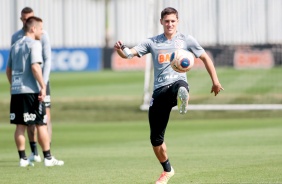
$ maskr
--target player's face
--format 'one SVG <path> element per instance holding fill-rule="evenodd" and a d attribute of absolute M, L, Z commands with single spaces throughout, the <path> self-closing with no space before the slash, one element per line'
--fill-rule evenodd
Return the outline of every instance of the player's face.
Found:
<path fill-rule="evenodd" d="M 31 13 L 23 14 L 22 13 L 20 18 L 23 23 L 23 25 L 24 25 L 26 21 L 29 17 L 34 16 L 34 14 L 32 11 Z"/>
<path fill-rule="evenodd" d="M 38 40 L 40 40 L 43 33 L 43 24 L 44 23 L 40 22 L 37 24 L 36 25 L 34 30 L 36 31 L 34 31 L 35 35 L 35 39 Z"/>
<path fill-rule="evenodd" d="M 175 14 L 168 14 L 170 15 L 165 15 L 162 20 L 161 18 L 160 21 L 163 26 L 164 32 L 166 36 L 174 36 L 174 35 L 176 32 L 177 31 L 178 19 Z"/>

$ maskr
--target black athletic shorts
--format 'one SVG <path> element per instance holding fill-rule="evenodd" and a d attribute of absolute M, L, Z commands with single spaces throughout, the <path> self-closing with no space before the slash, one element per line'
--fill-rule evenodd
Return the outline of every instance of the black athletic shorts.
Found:
<path fill-rule="evenodd" d="M 150 132 L 151 130 L 150 136 L 151 142 L 153 146 L 157 146 L 161 145 L 164 139 L 165 129 L 166 131 L 167 124 L 169 120 L 170 113 L 172 108 L 177 105 L 177 94 L 178 90 L 181 86 L 185 87 L 188 91 L 189 93 L 189 88 L 188 83 L 182 80 L 180 80 L 173 83 L 159 88 L 155 90 L 154 90 L 150 104 L 148 117 L 149 115 Z"/>
<path fill-rule="evenodd" d="M 47 108 L 51 108 L 51 95 L 50 88 L 50 84 L 48 81 L 46 88 L 46 95 L 44 99 L 45 107 Z"/>
<path fill-rule="evenodd" d="M 46 111 L 44 103 L 39 102 L 38 97 L 39 93 L 35 94 L 17 94 L 11 95 L 10 110 L 10 123 L 12 124 L 31 125 L 35 124 L 40 125 L 46 125 L 47 121 Z"/>

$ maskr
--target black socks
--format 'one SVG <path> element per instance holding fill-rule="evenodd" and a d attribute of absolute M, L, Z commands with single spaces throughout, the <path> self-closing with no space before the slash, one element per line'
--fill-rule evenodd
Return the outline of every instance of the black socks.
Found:
<path fill-rule="evenodd" d="M 22 159 L 27 160 L 26 153 L 25 155 L 25 150 L 21 150 L 23 151 L 18 151 L 20 159 Z"/>
<path fill-rule="evenodd" d="M 170 172 L 171 170 L 171 166 L 168 158 L 165 162 L 161 163 L 162 166 L 165 172 Z"/>
<path fill-rule="evenodd" d="M 37 146 L 36 142 L 30 142 L 30 146 L 31 150 L 34 155 L 38 155 Z"/>
<path fill-rule="evenodd" d="M 45 159 L 51 160 L 52 158 L 50 151 L 50 150 L 46 151 L 43 151 L 44 158 L 47 158 Z"/>

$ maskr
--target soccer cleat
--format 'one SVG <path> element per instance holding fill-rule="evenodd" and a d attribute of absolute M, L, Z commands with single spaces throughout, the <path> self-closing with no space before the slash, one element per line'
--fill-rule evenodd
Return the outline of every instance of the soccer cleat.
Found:
<path fill-rule="evenodd" d="M 21 158 L 19 164 L 20 167 L 35 166 L 34 165 L 30 160 L 26 159 L 26 160 Z"/>
<path fill-rule="evenodd" d="M 189 94 L 186 88 L 184 87 L 180 87 L 178 90 L 177 97 L 177 101 L 178 109 L 180 114 L 185 114 L 187 112 L 188 106 L 188 102 Z"/>
<path fill-rule="evenodd" d="M 59 160 L 55 159 L 56 158 L 52 156 L 52 158 L 50 160 L 46 158 L 44 158 L 44 163 L 46 167 L 55 166 L 60 166 L 64 165 L 64 161 Z"/>
<path fill-rule="evenodd" d="M 34 153 L 30 153 L 32 154 L 28 157 L 28 161 L 29 160 L 32 162 L 41 162 L 41 158 L 40 155 L 34 155 Z"/>
<path fill-rule="evenodd" d="M 173 168 L 171 166 L 171 170 L 172 171 L 168 172 L 163 171 L 160 177 L 156 182 L 156 184 L 167 184 L 169 180 L 175 173 Z"/>

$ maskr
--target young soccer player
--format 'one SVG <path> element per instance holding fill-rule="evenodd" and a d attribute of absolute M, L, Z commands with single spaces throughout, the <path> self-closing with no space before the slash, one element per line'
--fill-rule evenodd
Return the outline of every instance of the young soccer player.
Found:
<path fill-rule="evenodd" d="M 178 14 L 177 10 L 171 7 L 167 7 L 161 13 L 161 17 L 160 22 L 163 27 L 163 33 L 148 39 L 130 49 L 131 55 L 140 57 L 151 52 L 153 58 L 154 72 L 154 89 L 149 109 L 150 138 L 154 153 L 161 164 L 164 170 L 159 178 L 156 182 L 156 184 L 166 184 L 170 178 L 174 175 L 175 171 L 171 166 L 167 153 L 167 148 L 164 141 L 164 137 L 170 114 L 172 107 L 178 105 L 180 114 L 186 113 L 189 99 L 189 85 L 188 85 L 186 73 L 178 73 L 171 68 L 169 59 L 165 60 L 163 56 L 169 55 L 177 49 L 183 49 L 191 51 L 195 56 L 203 61 L 212 81 L 212 86 L 211 90 L 216 96 L 223 88 L 218 79 L 216 71 L 212 61 L 205 51 L 193 37 L 189 35 L 184 35 L 177 31 L 178 21 Z M 122 41 L 117 41 L 114 46 L 115 49 L 121 58 L 127 58 L 127 57 L 122 50 Z"/>
<path fill-rule="evenodd" d="M 41 44 L 43 49 L 42 55 L 43 59 L 43 76 L 44 82 L 47 86 L 46 91 L 46 96 L 44 100 L 45 106 L 46 106 L 47 122 L 48 132 L 50 139 L 50 143 L 51 145 L 52 134 L 51 113 L 51 106 L 50 89 L 49 78 L 51 67 L 51 47 L 49 37 L 47 32 L 43 30 L 43 34 L 40 41 Z M 28 135 L 31 151 L 32 152 L 30 156 L 29 155 L 29 160 L 37 162 L 41 162 L 41 158 L 37 150 L 37 145 L 36 130 L 35 126 L 29 126 L 27 129 Z M 21 14 L 21 18 L 20 18 L 23 24 L 24 25 L 26 21 L 29 17 L 34 16 L 34 14 L 33 10 L 29 7 L 26 7 L 22 9 Z M 12 35 L 11 44 L 12 45 L 18 40 L 23 38 L 25 34 L 23 28 L 22 28 Z"/>
<path fill-rule="evenodd" d="M 46 95 L 46 86 L 42 76 L 42 71 L 41 64 L 43 63 L 42 54 L 42 44 L 37 40 L 40 40 L 43 32 L 43 24 L 40 18 L 32 16 L 27 19 L 24 25 L 23 31 L 25 36 L 13 44 L 10 50 L 10 52 L 6 70 L 6 73 L 11 89 L 10 120 L 11 124 L 15 124 L 16 128 L 14 136 L 20 159 L 19 167 L 24 167 L 34 164 L 26 157 L 25 150 L 25 133 L 26 127 L 35 126 L 38 133 L 38 140 L 43 151 L 45 167 L 46 166 L 64 165 L 64 162 L 56 159 L 51 155 L 50 148 L 50 140 L 47 128 L 47 121 L 45 105 L 43 102 Z"/>

